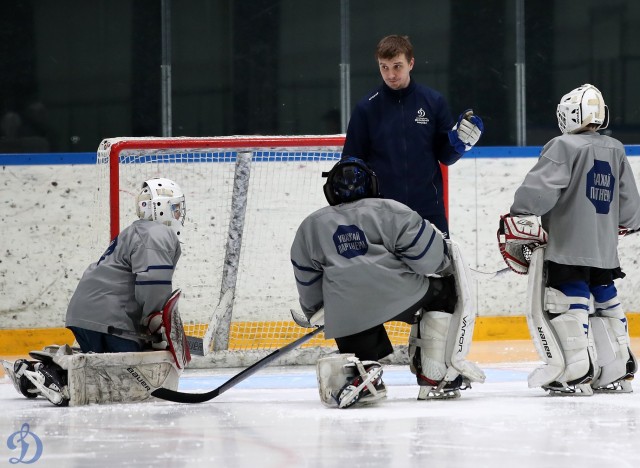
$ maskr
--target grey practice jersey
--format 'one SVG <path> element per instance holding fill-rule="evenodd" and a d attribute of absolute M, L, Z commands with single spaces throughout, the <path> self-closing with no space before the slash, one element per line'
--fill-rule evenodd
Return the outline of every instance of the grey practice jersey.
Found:
<path fill-rule="evenodd" d="M 357 333 L 388 321 L 420 301 L 428 290 L 429 280 L 425 275 L 436 273 L 448 265 L 443 238 L 431 225 L 408 207 L 393 200 L 372 198 L 320 209 L 306 218 L 298 229 L 291 250 L 291 257 L 302 310 L 309 316 L 324 304 L 325 334 L 329 339 Z"/>
<path fill-rule="evenodd" d="M 542 215 L 542 223 L 549 235 L 545 259 L 565 265 L 587 266 L 610 269 L 620 266 L 617 253 L 618 233 L 619 226 L 635 229 L 640 227 L 640 198 L 634 177 L 625 153 L 624 146 L 617 140 L 591 131 L 579 134 L 567 134 L 554 138 L 545 146 L 537 163 L 526 176 L 524 182 L 516 191 L 513 205 L 510 210 L 511 215 Z"/>
<path fill-rule="evenodd" d="M 106 333 L 109 325 L 133 331 L 140 331 L 140 321 L 150 313 L 161 310 L 172 291 L 172 277 L 181 252 L 177 234 L 169 227 L 153 221 L 137 220 L 125 229 L 115 238 L 102 256 L 97 262 L 90 265 L 84 273 L 69 304 L 66 319 L 66 325 Z"/>

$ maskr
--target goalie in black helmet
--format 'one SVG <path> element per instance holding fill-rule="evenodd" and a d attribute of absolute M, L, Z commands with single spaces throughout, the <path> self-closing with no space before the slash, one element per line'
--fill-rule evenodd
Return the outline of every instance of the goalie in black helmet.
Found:
<path fill-rule="evenodd" d="M 456 333 L 463 305 L 468 304 L 469 294 L 461 290 L 454 274 L 461 261 L 456 244 L 445 240 L 441 233 L 414 211 L 397 201 L 380 198 L 377 177 L 362 160 L 351 157 L 339 161 L 327 175 L 324 193 L 330 205 L 309 215 L 298 229 L 291 250 L 291 257 L 302 310 L 309 320 L 323 308 L 326 337 L 335 339 L 340 354 L 320 359 L 317 366 L 321 400 L 325 405 L 343 408 L 377 401 L 387 396 L 379 360 L 392 353 L 393 348 L 384 326 L 387 321 L 401 321 L 412 325 L 409 349 L 412 371 L 416 374 L 422 397 L 452 396 L 471 381 L 484 381 L 483 372 L 465 359 L 472 333 L 473 321 L 466 310 L 467 337 L 462 339 L 463 353 L 457 353 L 459 335 Z"/>

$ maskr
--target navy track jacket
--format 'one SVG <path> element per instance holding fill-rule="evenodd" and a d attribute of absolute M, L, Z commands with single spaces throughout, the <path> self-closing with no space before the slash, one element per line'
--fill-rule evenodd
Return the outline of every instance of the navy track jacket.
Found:
<path fill-rule="evenodd" d="M 424 218 L 429 219 L 433 216 L 444 216 L 443 181 L 439 163 L 450 166 L 461 157 L 449 143 L 448 132 L 455 124 L 445 98 L 435 90 L 418 84 L 412 78 L 409 86 L 401 90 L 393 90 L 383 83 L 378 89 L 358 103 L 349 122 L 342 157 L 354 156 L 366 161 L 378 177 L 381 195 L 385 198 L 399 201 L 416 211 Z"/>

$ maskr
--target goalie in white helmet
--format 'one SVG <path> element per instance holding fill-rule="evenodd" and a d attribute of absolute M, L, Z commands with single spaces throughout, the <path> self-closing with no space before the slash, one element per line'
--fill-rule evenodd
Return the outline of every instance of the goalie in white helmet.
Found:
<path fill-rule="evenodd" d="M 163 305 L 173 295 L 172 278 L 181 254 L 180 242 L 186 213 L 184 193 L 175 182 L 164 178 L 154 178 L 145 181 L 136 199 L 136 211 L 139 218 L 117 235 L 100 258 L 86 269 L 69 303 L 66 316 L 66 327 L 72 331 L 83 353 L 129 353 L 141 351 L 149 344 L 134 335 L 149 334 L 157 338 L 152 343 L 152 349 L 167 349 L 167 340 L 162 313 Z M 68 404 L 67 379 L 66 370 L 49 359 L 44 362 L 21 360 L 15 363 L 13 371 L 14 381 L 21 392 L 27 397 L 44 396 L 57 405 L 63 406 Z M 117 336 L 108 331 L 115 328 L 122 332 Z"/>
<path fill-rule="evenodd" d="M 458 248 L 416 212 L 396 201 L 380 198 L 376 176 L 361 159 L 349 157 L 337 163 L 328 174 L 324 190 L 329 205 L 309 215 L 300 225 L 291 248 L 291 256 L 301 307 L 309 320 L 323 307 L 326 337 L 335 339 L 340 354 L 320 359 L 317 366 L 320 397 L 324 405 L 342 408 L 375 402 L 387 396 L 379 360 L 393 353 L 393 348 L 384 326 L 387 321 L 402 321 L 412 325 L 409 349 L 412 373 L 416 374 L 422 397 L 456 396 L 473 381 L 484 381 L 484 374 L 471 363 L 464 360 L 470 346 L 475 311 L 461 308 L 469 302 L 470 296 L 458 279 L 464 280 Z"/>
<path fill-rule="evenodd" d="M 550 393 L 568 393 L 589 395 L 596 391 L 631 391 L 630 382 L 637 369 L 637 362 L 629 347 L 627 320 L 613 280 L 623 278 L 617 251 L 619 226 L 634 230 L 640 228 L 640 196 L 622 142 L 597 132 L 608 126 L 608 109 L 599 90 L 593 85 L 585 84 L 564 95 L 557 107 L 557 119 L 562 135 L 554 138 L 545 145 L 539 159 L 516 192 L 509 214 L 501 218 L 498 236 L 501 251 L 508 266 L 520 273 L 529 274 L 529 310 L 527 316 L 531 333 L 544 365 L 529 376 L 529 386 L 546 388 Z"/>

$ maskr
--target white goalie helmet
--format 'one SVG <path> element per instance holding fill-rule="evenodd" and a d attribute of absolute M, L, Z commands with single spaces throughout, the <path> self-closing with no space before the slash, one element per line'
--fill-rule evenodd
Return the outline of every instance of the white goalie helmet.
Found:
<path fill-rule="evenodd" d="M 158 222 L 166 225 L 172 228 L 181 239 L 184 222 L 186 215 L 186 207 L 184 194 L 180 187 L 174 181 L 164 178 L 154 178 L 145 181 L 142 185 L 142 189 L 136 199 L 136 211 L 139 218 Z"/>
<path fill-rule="evenodd" d="M 587 125 L 592 124 L 598 125 L 598 129 L 603 129 L 607 127 L 609 122 L 609 113 L 601 92 L 594 86 L 590 84 L 585 84 L 568 93 L 562 97 L 557 107 L 557 116 L 559 128 L 563 134 L 570 133 L 576 133 L 584 129 Z"/>

